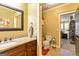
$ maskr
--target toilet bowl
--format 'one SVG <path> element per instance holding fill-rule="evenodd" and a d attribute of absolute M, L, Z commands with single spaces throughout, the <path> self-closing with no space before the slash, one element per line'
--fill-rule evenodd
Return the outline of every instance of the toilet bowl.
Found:
<path fill-rule="evenodd" d="M 43 41 L 44 50 L 45 49 L 49 49 L 50 45 L 50 41 L 52 40 L 52 36 L 50 35 L 46 35 L 46 40 Z"/>
<path fill-rule="evenodd" d="M 46 40 L 44 41 L 43 42 L 44 49 L 48 49 L 49 47 L 49 41 Z"/>

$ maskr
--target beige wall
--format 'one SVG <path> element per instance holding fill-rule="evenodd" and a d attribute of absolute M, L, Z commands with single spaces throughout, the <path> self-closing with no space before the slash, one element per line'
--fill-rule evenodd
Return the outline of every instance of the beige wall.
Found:
<path fill-rule="evenodd" d="M 4 37 L 10 38 L 10 37 L 14 38 L 15 37 L 19 37 L 27 35 L 28 23 L 28 4 L 26 3 L 21 3 L 23 4 L 19 4 L 19 8 L 24 11 L 24 17 L 23 15 L 24 19 L 23 18 L 24 22 L 24 30 L 22 31 L 0 31 L 0 40 L 6 38 Z M 8 15 L 8 17 L 9 17 L 9 16 Z"/>
<path fill-rule="evenodd" d="M 61 38 L 60 37 L 60 23 L 59 14 L 62 13 L 70 11 L 72 11 L 76 10 L 79 5 L 79 4 L 64 4 L 61 6 L 59 6 L 51 9 L 47 11 L 44 11 L 43 16 L 44 14 L 44 19 L 45 25 L 44 23 L 45 27 L 45 34 L 49 34 L 56 38 L 56 44 L 59 45 L 61 44 L 59 42 Z"/>
<path fill-rule="evenodd" d="M 14 14 L 17 12 L 15 11 L 14 11 L 5 7 L 1 6 L 0 7 L 0 17 L 6 19 L 13 20 L 14 18 Z"/>

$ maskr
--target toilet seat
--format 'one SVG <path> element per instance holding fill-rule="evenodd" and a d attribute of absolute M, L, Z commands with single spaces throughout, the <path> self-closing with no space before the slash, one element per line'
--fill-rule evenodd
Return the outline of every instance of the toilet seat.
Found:
<path fill-rule="evenodd" d="M 52 37 L 51 35 L 46 35 L 46 39 L 47 41 L 51 41 Z"/>
<path fill-rule="evenodd" d="M 49 41 L 45 40 L 44 42 L 43 40 L 43 45 L 49 45 Z"/>

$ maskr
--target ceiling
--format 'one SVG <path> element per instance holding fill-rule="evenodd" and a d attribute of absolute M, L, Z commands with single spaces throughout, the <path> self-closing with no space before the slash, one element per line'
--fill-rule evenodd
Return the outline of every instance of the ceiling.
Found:
<path fill-rule="evenodd" d="M 45 10 L 55 7 L 59 5 L 63 4 L 65 3 L 43 3 L 42 6 L 43 6 L 43 10 Z"/>

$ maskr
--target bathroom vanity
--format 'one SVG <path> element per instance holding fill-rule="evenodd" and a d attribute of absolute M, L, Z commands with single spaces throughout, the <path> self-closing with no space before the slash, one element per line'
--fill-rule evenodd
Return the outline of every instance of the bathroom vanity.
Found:
<path fill-rule="evenodd" d="M 5 56 L 36 56 L 37 55 L 37 41 L 35 37 L 29 38 L 29 37 L 21 37 L 22 35 L 19 34 L 18 34 L 23 32 L 24 33 L 23 35 L 26 35 L 27 33 L 24 33 L 24 32 L 26 32 L 26 31 L 24 31 L 24 28 L 25 27 L 24 24 L 25 23 L 24 20 L 29 20 L 27 19 L 27 16 L 26 19 L 24 19 L 26 17 L 24 16 L 25 14 L 24 13 L 26 12 L 26 15 L 27 15 L 27 12 L 26 11 L 27 11 L 27 8 L 25 12 L 25 8 L 21 8 L 22 9 L 14 8 L 14 7 L 12 7 L 5 4 L 0 4 L 0 12 L 2 12 L 2 13 L 0 13 L 0 15 L 1 17 L 0 17 L 0 31 L 3 31 L 4 32 L 5 31 L 6 34 L 3 34 L 3 35 L 1 33 L 2 37 L 0 36 L 1 37 L 0 39 L 0 56 L 5 55 Z M 23 7 L 25 7 L 26 6 L 26 4 L 23 4 Z M 16 38 L 16 37 L 21 37 L 21 38 Z M 12 31 L 15 31 L 15 32 L 12 32 Z M 19 32 L 16 32 L 16 31 L 19 31 Z M 15 39 L 13 39 L 15 37 Z M 11 32 L 8 32 L 11 31 Z M 16 33 L 14 34 L 14 33 Z M 27 29 L 26 29 L 27 30 Z M 7 32 L 6 32 L 7 31 Z M 33 32 L 33 31 L 32 32 Z M 12 33 L 11 33 L 12 32 Z M 12 33 L 13 33 L 13 34 Z M 17 34 L 16 34 L 17 33 Z M 8 34 L 9 34 L 9 35 Z M 12 35 L 11 35 L 12 34 Z M 15 34 L 16 34 L 16 35 Z M 18 35 L 19 34 L 19 35 Z M 8 35 L 8 36 L 7 35 Z"/>
<path fill-rule="evenodd" d="M 37 40 L 34 38 L 22 38 L 21 39 L 17 39 L 13 40 L 17 42 L 16 43 L 10 46 L 8 46 L 0 48 L 0 52 L 7 55 L 8 56 L 36 56 L 37 54 Z"/>

